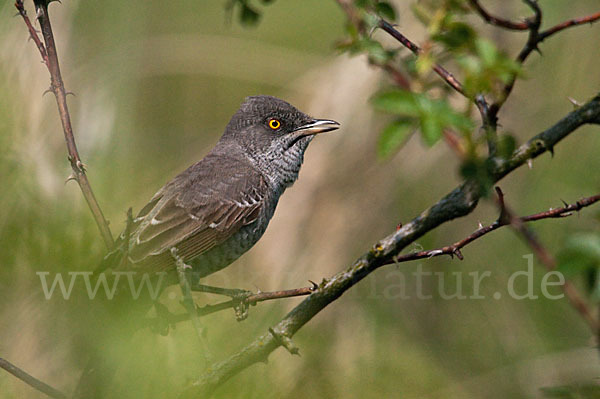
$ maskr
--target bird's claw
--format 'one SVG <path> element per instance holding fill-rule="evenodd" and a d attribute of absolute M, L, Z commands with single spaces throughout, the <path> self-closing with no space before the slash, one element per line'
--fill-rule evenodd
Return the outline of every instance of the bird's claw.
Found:
<path fill-rule="evenodd" d="M 248 317 L 250 304 L 248 301 L 248 299 L 253 293 L 247 290 L 240 289 L 238 290 L 234 290 L 238 292 L 234 294 L 231 297 L 235 304 L 233 307 L 235 315 L 237 321 L 243 321 Z"/>

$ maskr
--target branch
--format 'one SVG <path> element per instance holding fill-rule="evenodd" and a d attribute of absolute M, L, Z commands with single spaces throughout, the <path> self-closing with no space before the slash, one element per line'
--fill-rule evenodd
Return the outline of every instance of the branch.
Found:
<path fill-rule="evenodd" d="M 546 39 L 556 33 L 568 28 L 588 23 L 592 23 L 600 19 L 600 12 L 581 18 L 572 19 L 556 25 L 544 31 L 540 32 L 539 30 L 542 18 L 542 13 L 536 1 L 532 0 L 524 0 L 534 12 L 534 16 L 526 20 L 530 32 L 526 43 L 518 55 L 516 61 L 523 64 L 531 53 L 535 50 L 539 51 L 538 45 Z M 511 93 L 517 78 L 515 73 L 504 87 L 500 98 L 490 106 L 490 117 L 496 118 L 499 111 Z"/>
<path fill-rule="evenodd" d="M 389 34 L 416 55 L 418 56 L 422 51 L 419 46 L 414 43 L 396 29 L 388 22 L 383 19 L 380 19 L 378 26 Z M 464 90 L 461 83 L 448 71 L 442 66 L 437 63 L 433 65 L 433 69 L 448 85 L 461 94 L 466 97 Z"/>
<path fill-rule="evenodd" d="M 504 195 L 500 189 L 496 186 L 496 191 L 498 196 L 498 200 L 505 223 L 510 224 L 510 226 L 522 236 L 534 252 L 536 256 L 549 271 L 557 270 L 557 263 L 554 257 L 546 249 L 537 238 L 533 232 L 525 225 L 524 221 L 538 220 L 545 217 L 542 214 L 532 215 L 530 220 L 526 220 L 516 217 L 512 211 L 507 207 L 504 201 Z M 587 305 L 571 282 L 565 281 L 561 288 L 570 303 L 580 314 L 587 323 L 595 335 L 600 331 L 600 324 L 595 318 Z M 572 210 L 578 210 L 595 202 L 600 199 L 600 195 L 583 199 L 570 206 Z M 560 212 L 548 217 L 561 217 Z M 549 211 L 544 214 L 551 214 L 553 211 Z"/>
<path fill-rule="evenodd" d="M 309 295 L 319 287 L 316 283 L 312 282 L 312 287 L 304 287 L 295 289 L 267 292 L 259 292 L 248 296 L 240 300 L 234 299 L 228 301 L 224 301 L 216 304 L 211 304 L 195 308 L 199 318 L 217 312 L 232 308 L 236 309 L 241 306 L 247 309 L 248 306 L 255 306 L 256 304 L 264 301 Z M 175 314 L 171 313 L 166 310 L 161 310 L 161 314 L 156 317 L 147 319 L 141 328 L 149 326 L 152 328 L 160 327 L 158 329 L 164 331 L 165 323 L 161 322 L 164 320 L 169 326 L 181 322 L 186 321 L 190 319 L 189 314 L 185 313 L 179 314 Z M 237 320 L 242 320 L 246 317 L 242 317 Z"/>
<path fill-rule="evenodd" d="M 60 70 L 56 47 L 47 8 L 47 0 L 34 0 L 38 20 L 40 24 L 45 45 L 41 41 L 31 23 L 25 11 L 22 0 L 16 0 L 15 5 L 27 26 L 30 36 L 34 41 L 50 74 L 51 84 L 49 91 L 54 92 L 63 129 L 68 153 L 68 157 L 73 173 L 68 180 L 73 179 L 77 181 L 96 222 L 105 244 L 109 250 L 113 247 L 114 241 L 107 222 L 97 201 L 87 177 L 85 167 L 80 158 L 75 141 L 69 112 L 66 99 L 67 93 L 65 89 Z"/>
<path fill-rule="evenodd" d="M 485 21 L 492 25 L 498 26 L 506 29 L 511 30 L 521 31 L 529 29 L 528 22 L 514 22 L 494 16 L 489 13 L 480 5 L 478 0 L 469 0 L 471 5 L 479 14 Z"/>
<path fill-rule="evenodd" d="M 539 42 L 541 42 L 550 36 L 558 32 L 568 28 L 588 23 L 592 24 L 594 22 L 600 19 L 600 12 L 584 17 L 572 19 L 556 25 L 542 32 L 538 36 Z"/>
<path fill-rule="evenodd" d="M 494 222 L 489 225 L 481 227 L 463 239 L 451 245 L 431 250 L 418 251 L 394 257 L 388 264 L 392 264 L 421 259 L 430 258 L 443 255 L 456 256 L 461 260 L 463 259 L 461 249 L 472 242 L 502 227 L 514 223 L 501 216 Z M 558 208 L 522 217 L 516 218 L 520 224 L 550 218 L 561 218 L 571 216 L 573 213 L 600 201 L 600 194 L 594 196 L 583 198 L 573 204 Z"/>
<path fill-rule="evenodd" d="M 68 397 L 66 395 L 56 389 L 37 379 L 21 369 L 4 359 L 0 357 L 0 368 L 5 369 L 5 370 L 35 389 L 43 393 L 52 398 L 61 399 L 65 399 Z"/>
<path fill-rule="evenodd" d="M 394 233 L 376 243 L 373 248 L 358 259 L 350 267 L 328 279 L 324 279 L 319 288 L 286 315 L 276 326 L 231 357 L 223 361 L 212 365 L 207 372 L 181 393 L 180 398 L 207 397 L 221 384 L 253 363 L 266 361 L 270 353 L 278 347 L 286 343 L 288 347 L 291 339 L 295 333 L 318 313 L 373 271 L 390 262 L 404 248 L 429 231 L 446 222 L 468 214 L 474 210 L 482 193 L 482 188 L 476 181 L 468 180 L 456 188 L 434 205 Z M 567 115 L 553 126 L 533 137 L 515 151 L 510 159 L 496 162 L 491 174 L 493 181 L 497 181 L 528 161 L 551 149 L 560 141 L 583 124 L 596 123 L 600 120 L 600 94 L 587 103 Z"/>
<path fill-rule="evenodd" d="M 496 151 L 496 143 L 495 136 L 497 119 L 489 114 L 489 107 L 487 101 L 484 96 L 480 94 L 472 98 L 467 96 L 462 85 L 452 74 L 439 64 L 435 63 L 432 68 L 446 83 L 456 91 L 475 104 L 482 118 L 483 126 L 487 136 L 489 155 L 495 155 Z M 411 41 L 388 22 L 380 18 L 378 26 L 397 40 L 416 55 L 418 56 L 422 51 L 419 46 Z"/>

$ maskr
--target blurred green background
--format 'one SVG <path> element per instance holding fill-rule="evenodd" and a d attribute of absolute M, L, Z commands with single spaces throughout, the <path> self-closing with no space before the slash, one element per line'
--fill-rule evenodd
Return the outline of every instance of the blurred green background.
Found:
<path fill-rule="evenodd" d="M 343 269 L 373 244 L 447 193 L 460 181 L 457 159 L 442 142 L 428 150 L 416 135 L 391 160 L 379 161 L 376 154 L 377 133 L 390 119 L 373 111 L 368 99 L 389 81 L 379 70 L 369 67 L 365 58 L 340 55 L 333 46 L 344 34 L 345 16 L 333 0 L 278 1 L 264 8 L 260 25 L 251 29 L 229 20 L 224 1 L 65 1 L 49 6 L 65 82 L 77 97 L 68 97 L 76 138 L 94 190 L 116 236 L 124 226 L 126 208 L 133 207 L 135 213 L 165 182 L 208 152 L 245 96 L 262 93 L 282 97 L 312 115 L 341 121 L 342 130 L 316 139 L 308 149 L 299 181 L 284 195 L 264 238 L 234 265 L 206 279 L 209 284 L 266 291 L 304 286 Z M 509 275 L 526 268 L 529 249 L 510 230 L 501 230 L 466 247 L 463 262 L 445 257 L 378 270 L 321 313 L 294 337 L 302 356 L 294 358 L 280 348 L 270 356 L 269 363 L 252 366 L 225 384 L 215 397 L 274 398 L 310 397 L 326 398 L 527 398 L 542 397 L 544 387 L 597 385 L 600 367 L 590 330 L 564 299 L 516 300 L 505 294 Z M 76 182 L 64 183 L 70 171 L 53 95 L 40 96 L 49 84 L 48 74 L 10 0 L 0 4 L 0 323 L 0 355 L 64 392 L 72 391 L 81 371 L 91 334 L 78 316 L 88 308 L 87 298 L 80 301 L 76 312 L 61 298 L 45 301 L 37 272 L 92 271 L 105 250 Z M 499 121 L 522 142 L 550 125 L 572 109 L 567 96 L 583 102 L 600 90 L 598 25 L 567 30 L 542 44 L 543 57 L 533 54 L 526 67 L 527 80 L 519 81 Z M 500 184 L 510 205 L 521 215 L 536 212 L 600 192 L 599 128 L 583 127 L 556 147 L 553 159 L 548 154 L 510 175 Z M 164 337 L 142 329 L 119 367 L 114 397 L 170 397 L 205 368 L 189 322 Z M 250 318 L 238 324 L 229 310 L 203 318 L 216 361 L 230 356 L 282 318 L 300 299 L 266 302 L 250 309 Z M 575 232 L 599 232 L 598 209 L 590 208 L 571 218 L 538 222 L 534 227 L 543 243 L 556 252 Z M 483 201 L 472 215 L 441 227 L 417 242 L 419 247 L 432 248 L 450 244 L 497 217 L 493 204 Z M 598 0 L 541 1 L 546 26 L 597 11 Z M 457 290 L 455 271 L 460 273 L 463 292 L 469 295 L 473 271 L 492 273 L 480 288 L 485 299 L 441 299 L 437 287 L 441 277 L 449 294 Z M 516 53 L 527 35 L 491 29 L 473 17 L 474 23 L 503 50 Z M 41 395 L 3 371 L 0 375 L 0 398 L 37 398 Z M 398 2 L 400 29 L 417 43 L 423 31 L 404 2 Z M 512 18 L 527 15 L 527 9 L 517 0 L 495 3 L 494 12 Z M 414 271 L 419 264 L 423 271 L 441 273 L 424 279 L 424 289 L 433 299 L 416 299 Z M 544 268 L 534 260 L 534 292 L 539 295 Z M 162 300 L 173 310 L 184 311 L 167 295 Z M 399 298 L 398 284 L 405 280 L 407 299 Z M 198 304 L 214 302 L 214 297 L 198 295 Z M 526 281 L 518 279 L 517 292 L 527 290 Z"/>

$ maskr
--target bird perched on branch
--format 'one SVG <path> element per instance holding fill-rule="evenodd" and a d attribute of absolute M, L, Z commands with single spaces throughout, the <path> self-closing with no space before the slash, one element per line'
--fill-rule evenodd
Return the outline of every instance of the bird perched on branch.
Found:
<path fill-rule="evenodd" d="M 308 145 L 315 135 L 337 129 L 340 124 L 332 120 L 312 118 L 285 101 L 269 96 L 256 96 L 247 98 L 231 119 L 218 143 L 204 158 L 177 176 L 158 191 L 129 224 L 119 239 L 114 250 L 105 258 L 104 264 L 118 270 L 124 269 L 149 273 L 174 270 L 173 248 L 181 260 L 192 266 L 194 277 L 203 277 L 226 267 L 248 250 L 260 239 L 273 215 L 280 196 L 297 178 Z"/>

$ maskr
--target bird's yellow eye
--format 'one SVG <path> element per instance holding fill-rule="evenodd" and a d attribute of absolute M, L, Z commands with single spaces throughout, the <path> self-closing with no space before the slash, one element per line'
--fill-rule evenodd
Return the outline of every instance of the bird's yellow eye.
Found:
<path fill-rule="evenodd" d="M 275 119 L 270 119 L 272 120 L 269 120 L 268 124 L 271 129 L 276 130 L 280 128 L 281 127 L 281 123 L 279 120 Z"/>

